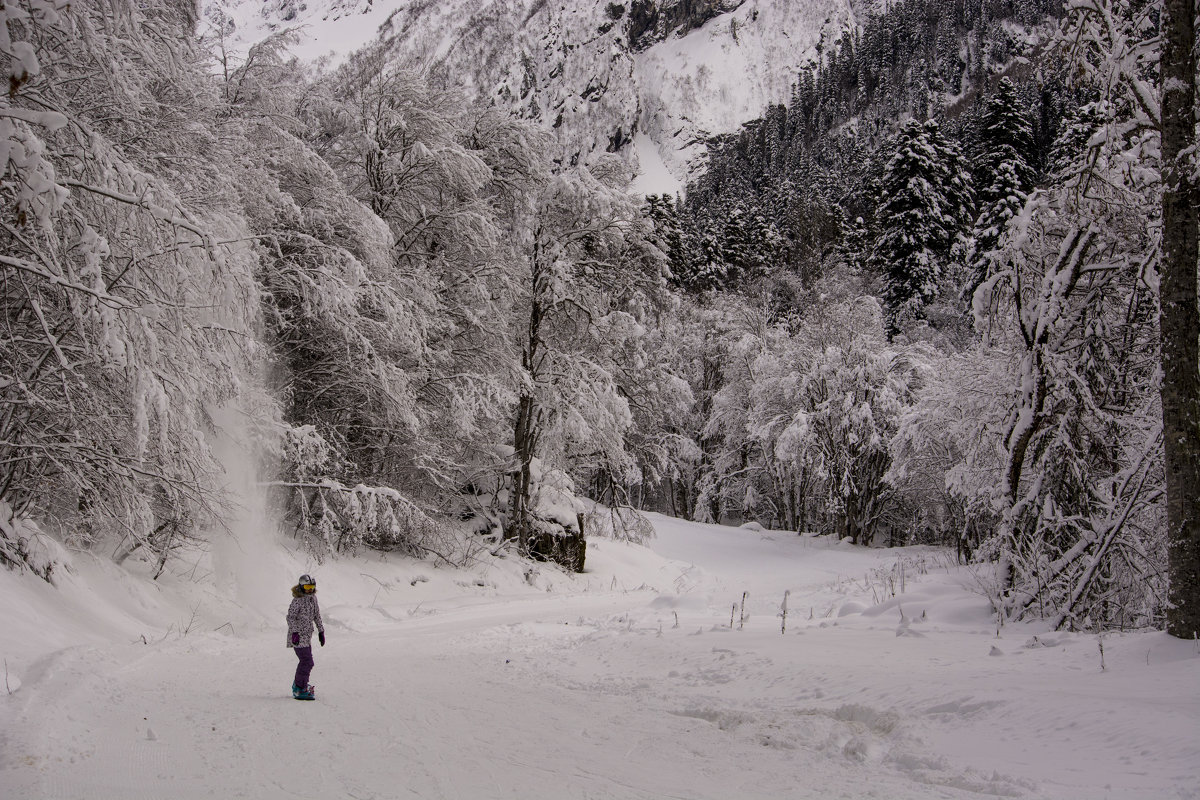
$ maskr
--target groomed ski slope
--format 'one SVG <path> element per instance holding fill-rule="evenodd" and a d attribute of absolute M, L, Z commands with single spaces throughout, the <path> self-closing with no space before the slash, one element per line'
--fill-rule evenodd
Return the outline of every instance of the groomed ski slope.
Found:
<path fill-rule="evenodd" d="M 352 559 L 316 566 L 274 544 L 239 550 L 258 570 L 199 560 L 154 583 L 78 553 L 56 588 L 0 570 L 0 639 L 12 691 L 0 697 L 0 797 L 93 800 L 151 798 L 554 798 L 714 798 L 1167 798 L 1200 798 L 1200 656 L 1196 645 L 1153 633 L 1107 634 L 1102 672 L 1098 637 L 1049 633 L 1033 625 L 996 630 L 972 574 L 934 549 L 872 550 L 792 534 L 707 526 L 653 517 L 659 536 L 646 547 L 601 540 L 589 543 L 589 572 L 579 577 L 509 559 L 487 560 L 466 572 L 398 559 Z M 330 643 L 315 650 L 317 703 L 295 702 L 287 692 L 295 659 L 283 644 L 288 575 L 309 570 L 316 575 Z M 730 620 L 745 591 L 747 618 Z M 789 590 L 786 634 L 778 612 Z"/>

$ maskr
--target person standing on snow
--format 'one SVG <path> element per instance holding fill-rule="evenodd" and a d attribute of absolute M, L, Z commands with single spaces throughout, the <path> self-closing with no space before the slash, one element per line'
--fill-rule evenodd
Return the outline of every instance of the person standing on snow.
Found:
<path fill-rule="evenodd" d="M 325 632 L 316 595 L 315 579 L 306 574 L 300 577 L 298 583 L 291 590 L 293 598 L 287 613 L 288 632 L 287 637 L 287 647 L 294 649 L 298 659 L 292 690 L 293 698 L 301 700 L 315 700 L 313 687 L 307 683 L 314 664 L 311 642 L 314 624 L 318 632 L 319 643 L 323 647 L 325 643 Z"/>

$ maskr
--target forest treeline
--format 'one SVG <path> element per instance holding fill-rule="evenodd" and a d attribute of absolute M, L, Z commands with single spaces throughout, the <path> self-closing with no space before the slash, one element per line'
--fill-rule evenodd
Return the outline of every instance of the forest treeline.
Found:
<path fill-rule="evenodd" d="M 0 50 L 11 76 L 0 118 L 4 151 L 0 419 L 0 560 L 51 574 L 25 519 L 69 543 L 165 564 L 179 544 L 218 528 L 233 501 L 224 494 L 219 437 L 235 435 L 257 455 L 259 479 L 285 526 L 318 555 L 372 546 L 459 561 L 484 544 L 529 553 L 573 524 L 579 494 L 615 511 L 589 516 L 589 535 L 647 536 L 637 510 L 838 534 L 858 543 L 945 543 L 974 560 L 1001 564 L 989 593 L 1005 615 L 1041 614 L 1076 627 L 1161 625 L 1166 612 L 1167 564 L 1156 269 L 1161 240 L 1157 124 L 1144 98 L 1156 94 L 1152 7 L 1095 0 L 1061 14 L 1047 4 L 902 2 L 842 40 L 814 74 L 799 76 L 793 100 L 714 146 L 708 169 L 684 198 L 633 198 L 625 164 L 611 155 L 565 170 L 549 161 L 544 130 L 435 87 L 371 47 L 322 72 L 290 58 L 286 32 L 235 55 L 219 30 L 201 31 L 192 2 L 23 0 L 0 7 Z"/>

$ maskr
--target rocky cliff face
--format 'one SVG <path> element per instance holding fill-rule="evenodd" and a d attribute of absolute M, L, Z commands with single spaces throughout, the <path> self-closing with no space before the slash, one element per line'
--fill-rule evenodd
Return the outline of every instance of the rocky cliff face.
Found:
<path fill-rule="evenodd" d="M 236 0 L 206 0 L 207 5 L 243 19 L 242 32 L 306 23 L 309 40 L 300 53 L 311 57 L 330 48 L 345 53 L 379 35 L 388 42 L 396 59 L 483 100 L 509 106 L 522 116 L 539 122 L 555 133 L 558 159 L 566 164 L 585 162 L 597 153 L 614 152 L 626 158 L 644 191 L 675 190 L 699 165 L 705 139 L 760 115 L 766 104 L 787 100 L 798 70 L 817 59 L 820 45 L 854 22 L 849 0 L 439 0 Z"/>
<path fill-rule="evenodd" d="M 747 0 L 636 0 L 629 4 L 629 17 L 626 30 L 629 45 L 636 51 L 643 50 L 673 35 L 684 35 L 719 15 L 734 11 Z M 610 8 L 621 7 L 620 4 L 610 4 Z"/>

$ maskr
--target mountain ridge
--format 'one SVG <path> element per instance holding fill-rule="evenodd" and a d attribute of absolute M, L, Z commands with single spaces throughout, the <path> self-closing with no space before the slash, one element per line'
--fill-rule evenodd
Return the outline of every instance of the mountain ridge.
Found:
<path fill-rule="evenodd" d="M 206 16 L 211 20 L 223 13 L 235 22 L 236 37 L 247 43 L 286 27 L 305 26 L 297 54 L 312 61 L 331 48 L 335 61 L 370 41 L 383 40 L 399 64 L 422 71 L 440 85 L 461 87 L 476 100 L 503 106 L 554 131 L 560 164 L 578 164 L 606 152 L 623 156 L 643 191 L 679 191 L 702 167 L 708 140 L 760 116 L 770 104 L 787 101 L 800 71 L 816 63 L 827 44 L 855 22 L 849 0 L 822 0 L 803 4 L 779 0 L 637 0 L 627 5 L 607 0 L 583 0 L 571 4 L 534 0 L 311 0 L 279 0 L 264 7 L 249 0 L 206 0 Z"/>

